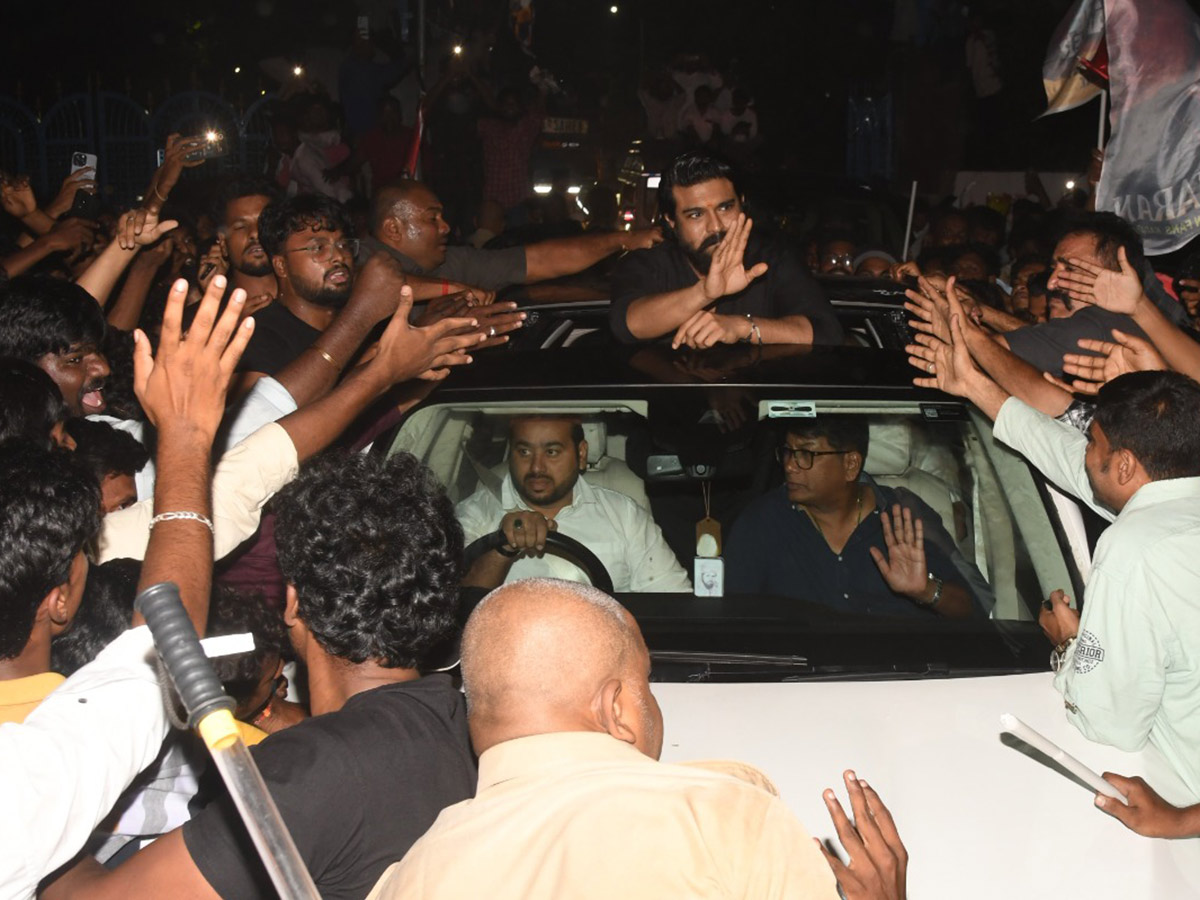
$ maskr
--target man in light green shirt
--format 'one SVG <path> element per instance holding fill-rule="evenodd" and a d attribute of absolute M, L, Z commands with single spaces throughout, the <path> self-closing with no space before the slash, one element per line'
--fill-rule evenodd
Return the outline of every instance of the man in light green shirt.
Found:
<path fill-rule="evenodd" d="M 1177 372 L 1139 372 L 1123 375 L 1101 388 L 1088 434 L 1041 413 L 1008 394 L 973 364 L 958 326 L 953 347 L 913 359 L 929 376 L 915 382 L 968 398 L 995 421 L 994 436 L 1022 454 L 1048 478 L 1113 523 L 1097 542 L 1081 615 L 1061 590 L 1052 593 L 1039 620 L 1055 648 L 1055 687 L 1063 694 L 1069 720 L 1088 738 L 1132 752 L 1151 742 L 1167 759 L 1197 801 L 1200 796 L 1200 384 Z"/>

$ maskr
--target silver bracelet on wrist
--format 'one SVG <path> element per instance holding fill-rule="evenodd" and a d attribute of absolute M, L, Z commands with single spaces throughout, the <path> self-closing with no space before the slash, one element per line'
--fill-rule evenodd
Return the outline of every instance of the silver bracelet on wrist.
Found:
<path fill-rule="evenodd" d="M 211 534 L 215 534 L 214 524 L 209 518 L 199 513 L 188 511 L 173 511 L 159 514 L 154 516 L 150 521 L 148 530 L 152 531 L 157 523 L 168 521 L 177 521 L 182 520 L 191 521 L 195 521 L 207 527 Z"/>
<path fill-rule="evenodd" d="M 751 333 L 745 338 L 741 342 L 750 343 L 757 343 L 760 347 L 763 343 L 761 332 L 758 325 L 754 320 L 751 314 L 745 314 L 745 317 L 749 323 L 751 328 Z"/>

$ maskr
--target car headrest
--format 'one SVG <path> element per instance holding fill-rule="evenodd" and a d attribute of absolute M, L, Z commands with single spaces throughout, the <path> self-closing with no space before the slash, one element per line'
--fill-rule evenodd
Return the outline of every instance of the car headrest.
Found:
<path fill-rule="evenodd" d="M 607 426 L 605 422 L 597 420 L 593 421 L 585 420 L 582 424 L 585 439 L 588 445 L 588 467 L 593 468 L 605 457 L 607 449 Z"/>
<path fill-rule="evenodd" d="M 913 442 L 912 426 L 904 421 L 892 423 L 874 423 L 870 425 L 868 454 L 864 466 L 865 471 L 869 474 L 886 476 L 903 474 L 910 468 Z"/>

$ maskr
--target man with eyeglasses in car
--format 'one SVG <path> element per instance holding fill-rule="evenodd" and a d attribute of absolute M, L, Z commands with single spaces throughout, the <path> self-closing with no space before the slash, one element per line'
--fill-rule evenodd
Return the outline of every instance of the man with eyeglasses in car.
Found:
<path fill-rule="evenodd" d="M 773 595 L 813 601 L 847 612 L 897 616 L 935 616 L 966 618 L 985 614 L 979 595 L 986 592 L 985 582 L 974 565 L 961 556 L 935 511 L 909 490 L 881 486 L 863 471 L 869 440 L 868 422 L 864 416 L 840 416 L 789 423 L 775 451 L 786 481 L 750 504 L 735 523 L 725 550 L 727 590 L 733 594 Z"/>

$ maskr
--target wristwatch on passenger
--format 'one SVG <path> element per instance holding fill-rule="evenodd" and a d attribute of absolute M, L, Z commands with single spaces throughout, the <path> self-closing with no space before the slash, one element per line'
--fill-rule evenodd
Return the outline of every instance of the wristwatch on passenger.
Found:
<path fill-rule="evenodd" d="M 933 583 L 935 587 L 932 597 L 928 601 L 920 600 L 915 601 L 917 605 L 926 608 L 931 608 L 937 605 L 942 596 L 944 584 L 944 580 L 929 572 L 927 576 L 928 582 Z"/>

